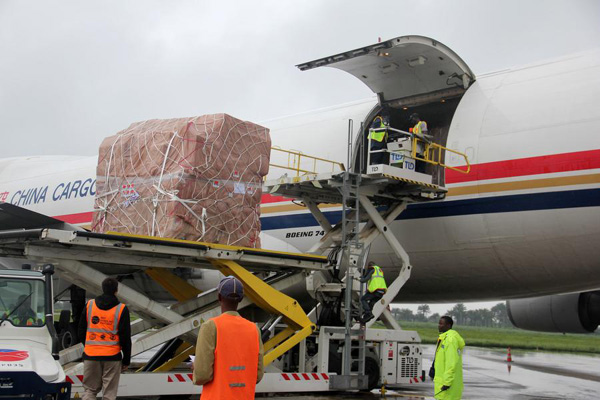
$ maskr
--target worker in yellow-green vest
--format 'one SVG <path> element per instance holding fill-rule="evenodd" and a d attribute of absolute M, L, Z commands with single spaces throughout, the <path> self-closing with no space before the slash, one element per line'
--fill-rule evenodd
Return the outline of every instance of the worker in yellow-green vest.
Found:
<path fill-rule="evenodd" d="M 365 323 L 373 318 L 372 310 L 375 303 L 381 299 L 386 292 L 387 288 L 382 269 L 373 262 L 369 262 L 367 268 L 367 269 L 360 280 L 361 283 L 367 283 L 367 288 L 366 293 L 362 296 L 361 301 L 363 312 L 360 322 Z"/>
<path fill-rule="evenodd" d="M 31 295 L 22 295 L 18 298 L 15 309 L 9 314 L 13 325 L 18 326 L 41 326 L 41 320 L 39 324 L 37 320 L 36 314 L 31 308 Z"/>
<path fill-rule="evenodd" d="M 387 148 L 387 143 L 388 137 L 387 126 L 382 116 L 376 116 L 369 130 L 370 152 L 370 165 L 385 164 L 387 152 L 381 151 Z"/>
<path fill-rule="evenodd" d="M 415 125 L 409 131 L 421 137 L 421 135 L 429 133 L 428 132 L 427 122 L 421 120 L 419 114 L 414 113 L 409 116 L 410 122 Z M 423 161 L 418 159 L 416 160 L 415 171 L 417 172 L 426 173 L 426 163 Z M 423 150 L 421 146 L 417 146 L 417 158 L 424 158 Z"/>
<path fill-rule="evenodd" d="M 439 321 L 438 328 L 440 333 L 437 344 L 433 365 L 429 373 L 430 377 L 434 380 L 434 397 L 438 400 L 456 400 L 461 399 L 463 388 L 462 353 L 465 346 L 465 341 L 453 328 L 453 319 L 449 316 L 442 316 Z"/>
<path fill-rule="evenodd" d="M 419 114 L 416 113 L 412 113 L 410 117 L 410 122 L 414 125 L 412 129 L 412 133 L 417 134 L 427 134 L 428 132 L 427 122 L 421 120 Z"/>

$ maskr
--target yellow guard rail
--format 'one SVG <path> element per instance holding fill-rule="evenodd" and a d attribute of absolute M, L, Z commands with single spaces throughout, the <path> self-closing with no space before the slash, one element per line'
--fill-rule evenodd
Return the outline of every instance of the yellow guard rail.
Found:
<path fill-rule="evenodd" d="M 330 166 L 331 172 L 335 172 L 336 166 L 341 171 L 345 171 L 345 168 L 343 164 L 332 160 L 307 155 L 299 151 L 291 150 L 286 150 L 275 146 L 271 148 L 272 151 L 279 152 L 287 156 L 287 165 L 272 163 L 270 163 L 270 166 L 294 171 L 296 172 L 296 176 L 300 176 L 300 173 L 309 174 L 315 174 L 319 172 L 327 172 L 325 171 L 317 171 L 317 163 L 323 163 Z M 311 166 L 303 166 L 302 161 L 312 164 L 312 169 L 307 169 Z"/>
<path fill-rule="evenodd" d="M 427 141 L 414 135 L 412 137 L 412 152 L 411 157 L 417 160 L 423 161 L 434 165 L 438 165 L 461 173 L 468 174 L 470 171 L 470 164 L 468 158 L 464 153 L 454 150 L 448 148 L 439 144 Z M 443 151 L 453 153 L 463 158 L 465 162 L 466 169 L 463 169 L 448 165 L 442 162 Z M 419 143 L 423 143 L 423 157 L 419 157 L 417 153 L 417 147 Z"/>
<path fill-rule="evenodd" d="M 388 127 L 386 128 L 382 128 L 372 129 L 376 132 L 386 130 L 399 133 L 411 139 L 412 143 L 411 158 L 435 165 L 438 165 L 461 173 L 468 174 L 470 171 L 470 164 L 467 156 L 463 153 L 446 147 L 428 140 L 423 137 L 413 133 Z M 464 159 L 464 168 L 466 165 L 466 169 L 448 165 L 441 161 L 443 158 L 443 152 L 446 151 L 455 154 Z M 423 156 L 422 157 L 418 154 L 417 150 L 420 146 L 423 148 Z"/>

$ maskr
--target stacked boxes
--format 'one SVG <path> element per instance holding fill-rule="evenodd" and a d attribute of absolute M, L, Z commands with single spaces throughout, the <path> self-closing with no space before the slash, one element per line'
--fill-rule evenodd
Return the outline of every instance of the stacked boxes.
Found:
<path fill-rule="evenodd" d="M 97 232 L 111 231 L 250 247 L 260 247 L 260 205 L 262 181 L 268 172 L 271 142 L 268 129 L 252 123 L 239 120 L 225 113 L 191 118 L 146 121 L 132 124 L 129 128 L 105 139 L 101 144 L 97 169 L 97 191 L 92 229 Z"/>

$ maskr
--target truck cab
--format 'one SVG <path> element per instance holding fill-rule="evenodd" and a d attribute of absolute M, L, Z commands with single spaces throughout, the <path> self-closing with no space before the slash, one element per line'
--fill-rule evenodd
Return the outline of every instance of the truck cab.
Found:
<path fill-rule="evenodd" d="M 70 395 L 70 384 L 65 382 L 65 374 L 58 360 L 56 336 L 53 323 L 52 280 L 51 276 L 55 269 L 50 265 L 45 265 L 43 272 L 27 270 L 0 270 L 0 397 L 34 396 L 32 398 L 55 399 L 68 399 Z"/>

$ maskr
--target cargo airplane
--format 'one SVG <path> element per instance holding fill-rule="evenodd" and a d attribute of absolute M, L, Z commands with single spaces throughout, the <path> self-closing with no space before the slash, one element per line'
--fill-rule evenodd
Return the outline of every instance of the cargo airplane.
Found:
<path fill-rule="evenodd" d="M 600 321 L 600 137 L 600 49 L 478 76 L 448 47 L 428 37 L 405 36 L 298 65 L 302 71 L 325 66 L 344 70 L 359 79 L 376 94 L 374 98 L 264 122 L 271 131 L 272 142 L 282 148 L 301 148 L 306 154 L 345 162 L 349 119 L 354 121 L 353 137 L 361 141 L 374 118 L 385 108 L 393 127 L 408 131 L 408 116 L 415 111 L 427 122 L 437 142 L 466 154 L 472 164 L 469 175 L 447 170 L 434 178 L 449 190 L 444 200 L 410 205 L 390 226 L 411 257 L 412 276 L 395 300 L 399 302 L 430 302 L 508 300 L 510 316 L 516 326 L 541 331 L 586 332 L 595 330 Z M 73 224 L 89 225 L 93 215 L 96 157 L 42 156 L 0 160 L 0 200 Z M 304 252 L 313 245 L 323 232 L 308 210 L 283 198 L 264 193 L 261 208 L 262 242 L 265 248 Z M 372 244 L 369 257 L 383 267 L 389 280 L 397 273 L 397 258 L 384 240 Z M 194 283 L 204 287 L 214 286 L 214 280 L 205 275 Z M 462 160 L 446 155 L 446 164 L 458 166 Z M 324 214 L 334 220 L 339 210 L 323 208 Z M 273 170 L 273 179 L 282 172 Z"/>

